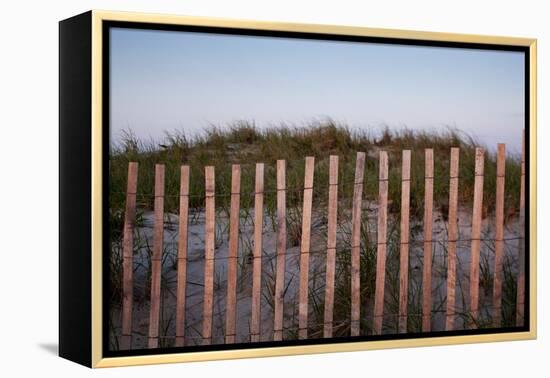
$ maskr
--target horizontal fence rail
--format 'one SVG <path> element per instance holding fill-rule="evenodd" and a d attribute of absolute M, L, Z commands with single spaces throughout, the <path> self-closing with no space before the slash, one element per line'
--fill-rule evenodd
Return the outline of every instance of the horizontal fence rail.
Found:
<path fill-rule="evenodd" d="M 216 172 L 213 166 L 204 167 L 204 228 L 202 277 L 199 281 L 187 270 L 190 259 L 190 182 L 197 178 L 191 177 L 189 165 L 182 165 L 180 170 L 175 287 L 175 303 L 174 336 L 169 336 L 161 326 L 161 307 L 167 305 L 164 299 L 163 267 L 165 235 L 165 165 L 155 165 L 152 246 L 150 262 L 148 321 L 147 346 L 153 348 L 162 347 L 164 338 L 174 338 L 174 346 L 186 346 L 189 339 L 197 339 L 194 344 L 214 344 L 214 323 L 223 330 L 223 343 L 237 343 L 239 311 L 241 303 L 249 303 L 248 342 L 279 341 L 289 338 L 333 337 L 346 328 L 349 336 L 408 332 L 414 324 L 424 332 L 432 332 L 435 316 L 441 316 L 446 331 L 456 330 L 459 311 L 468 313 L 463 328 L 482 328 L 481 302 L 483 298 L 493 327 L 502 327 L 505 271 L 505 248 L 508 241 L 518 242 L 514 257 L 518 268 L 511 271 L 517 278 L 513 321 L 519 326 L 523 325 L 525 255 L 523 228 L 517 237 L 505 235 L 506 167 L 506 147 L 499 143 L 496 156 L 494 216 L 487 218 L 484 191 L 486 152 L 480 148 L 475 148 L 473 187 L 469 235 L 459 235 L 459 207 L 460 148 L 450 148 L 448 184 L 446 209 L 434 214 L 434 181 L 438 179 L 434 167 L 435 151 L 427 148 L 423 155 L 423 215 L 421 225 L 411 221 L 411 191 L 422 184 L 413 182 L 411 150 L 403 150 L 395 164 L 400 170 L 398 198 L 390 198 L 390 166 L 394 164 L 387 151 L 381 150 L 375 159 L 378 172 L 370 171 L 366 152 L 357 152 L 353 182 L 347 183 L 339 175 L 339 156 L 331 155 L 322 169 L 326 169 L 326 208 L 320 227 L 313 201 L 315 190 L 314 175 L 317 168 L 314 156 L 303 160 L 303 187 L 295 190 L 286 186 L 287 161 L 278 159 L 274 168 L 258 162 L 255 166 L 253 208 L 242 208 L 241 165 L 234 164 L 231 168 L 227 233 L 227 257 L 216 256 L 220 236 L 217 229 Z M 135 348 L 134 255 L 137 212 L 138 162 L 130 162 L 128 166 L 126 201 L 122 234 L 121 304 L 119 349 Z M 364 196 L 365 175 L 377 175 L 378 191 L 374 213 L 376 228 L 369 230 L 364 218 L 372 213 Z M 265 176 L 275 173 L 276 183 L 274 217 L 266 216 L 264 208 L 266 197 Z M 195 327 L 201 338 L 187 334 L 187 307 L 201 305 L 200 326 Z M 525 153 L 523 144 L 521 162 L 521 189 L 519 195 L 519 226 L 524 228 L 525 184 Z M 246 245 L 240 240 L 243 214 L 253 210 L 252 243 Z M 398 231 L 397 249 L 389 239 L 392 202 L 398 199 L 396 227 Z M 493 242 L 492 270 L 481 272 L 482 246 Z M 335 299 L 348 295 L 347 321 L 336 317 Z M 339 252 L 342 227 L 350 227 L 349 259 Z M 388 305 L 388 275 L 397 277 L 398 287 L 395 297 L 395 309 Z M 434 266 L 437 257 L 434 251 L 436 245 L 445 246 L 442 280 Z M 446 216 L 444 238 L 435 239 L 434 216 Z M 309 274 L 317 256 L 322 256 L 322 284 Z M 375 236 L 374 261 L 365 259 L 366 240 L 372 232 Z M 189 285 L 201 285 L 202 301 L 189 303 Z M 338 195 L 342 185 L 353 185 L 352 200 L 348 203 Z M 466 269 L 460 266 L 457 250 L 469 246 L 469 256 Z M 301 200 L 301 208 L 287 208 L 287 195 L 293 191 Z M 339 268 L 348 273 L 347 290 L 337 287 Z M 413 298 L 411 292 L 411 274 L 419 278 L 419 298 Z M 250 276 L 244 275 L 242 259 L 248 253 L 251 261 Z M 480 292 L 480 284 L 489 273 L 491 293 Z M 287 301 L 291 284 L 296 286 L 297 305 Z M 494 238 L 483 237 L 484 222 L 494 227 Z M 395 271 L 390 271 L 390 247 L 397 251 Z M 288 245 L 290 237 L 299 240 L 299 252 L 290 251 Z M 275 237 L 273 243 L 263 238 L 267 228 L 272 226 Z M 299 228 L 288 229 L 288 217 L 298 218 Z M 321 307 L 321 321 L 311 318 L 312 308 Z M 413 229 L 420 225 L 422 240 L 412 240 Z M 219 274 L 225 274 L 226 282 L 222 292 L 216 278 Z M 459 308 L 457 304 L 459 289 L 467 304 Z M 237 287 L 248 281 L 249 291 L 240 292 Z M 323 230 L 322 248 L 316 248 L 320 241 L 317 230 Z M 365 290 L 365 279 L 374 283 L 373 289 Z M 272 312 L 269 324 L 263 322 L 269 308 Z M 219 305 L 223 307 L 221 320 L 216 319 Z M 350 214 L 349 223 L 341 221 L 341 217 Z M 273 275 L 264 273 L 271 263 Z M 419 256 L 412 256 L 412 250 L 421 251 Z M 441 291 L 445 298 L 434 301 Z M 297 264 L 289 272 L 288 264 Z M 250 299 L 241 302 L 244 294 Z M 468 273 L 461 278 L 459 271 Z"/>

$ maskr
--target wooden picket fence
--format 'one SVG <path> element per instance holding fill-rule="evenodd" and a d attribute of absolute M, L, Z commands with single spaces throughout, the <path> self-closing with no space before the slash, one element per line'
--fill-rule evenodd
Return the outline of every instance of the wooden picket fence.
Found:
<path fill-rule="evenodd" d="M 123 237 L 123 285 L 121 349 L 130 349 L 132 344 L 133 270 L 133 245 L 138 175 L 138 163 L 129 162 Z M 216 201 L 215 188 L 215 168 L 208 165 L 205 169 L 205 201 L 204 290 L 202 328 L 202 343 L 206 345 L 212 343 L 212 325 L 213 317 Z M 157 164 L 155 170 L 154 199 L 154 223 L 148 345 L 150 349 L 158 347 L 164 219 L 164 165 Z M 225 325 L 225 343 L 236 342 L 236 319 L 237 263 L 239 240 L 241 166 L 233 164 L 231 184 Z M 384 304 L 387 239 L 389 164 L 387 152 L 381 151 L 379 157 L 379 178 L 376 268 L 373 323 L 373 334 L 381 335 Z M 308 339 L 308 284 L 315 157 L 306 157 L 303 193 L 299 274 L 298 339 Z M 276 214 L 277 224 L 275 288 L 274 292 L 273 341 L 283 340 L 283 319 L 286 242 L 286 160 L 277 160 L 276 165 Z M 457 267 L 459 162 L 460 148 L 451 148 L 450 155 L 449 198 L 447 242 L 447 290 L 445 330 L 453 330 L 455 323 L 455 295 L 457 276 Z M 333 320 L 337 232 L 338 196 L 338 156 L 329 156 L 328 217 L 323 337 L 333 337 Z M 351 294 L 350 335 L 360 335 L 360 257 L 362 200 L 366 153 L 357 152 L 352 206 L 351 253 Z M 181 169 L 177 263 L 176 320 L 175 346 L 183 346 L 185 342 L 186 275 L 188 244 L 189 190 L 190 168 L 184 164 Z M 422 331 L 430 332 L 432 316 L 432 261 L 434 154 L 433 149 L 425 149 L 425 187 L 423 233 L 422 310 Z M 250 342 L 260 341 L 261 327 L 260 307 L 262 272 L 262 249 L 264 186 L 264 163 L 257 163 L 255 169 L 253 255 Z M 402 157 L 400 232 L 400 257 L 398 331 L 404 334 L 407 330 L 407 323 L 410 228 L 409 219 L 411 169 L 411 150 L 403 150 Z M 475 176 L 472 218 L 469 299 L 469 311 L 473 321 L 478 317 L 479 300 L 480 249 L 483 199 L 484 151 L 480 148 L 475 149 Z M 494 326 L 501 326 L 503 267 L 504 227 L 505 144 L 498 144 L 497 163 L 495 219 L 495 250 L 492 305 Z M 523 325 L 524 293 L 524 239 L 518 238 L 519 267 L 517 293 L 517 325 Z M 525 180 L 525 147 L 523 142 L 521 164 L 520 227 L 524 228 Z"/>

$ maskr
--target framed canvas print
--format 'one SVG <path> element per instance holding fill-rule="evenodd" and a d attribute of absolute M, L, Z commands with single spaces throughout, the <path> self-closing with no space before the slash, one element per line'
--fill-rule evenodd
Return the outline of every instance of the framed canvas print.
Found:
<path fill-rule="evenodd" d="M 88 366 L 98 367 L 525 339 L 536 338 L 536 40 L 530 39 L 318 25 L 257 22 L 176 16 L 91 11 L 60 22 L 60 356 Z"/>

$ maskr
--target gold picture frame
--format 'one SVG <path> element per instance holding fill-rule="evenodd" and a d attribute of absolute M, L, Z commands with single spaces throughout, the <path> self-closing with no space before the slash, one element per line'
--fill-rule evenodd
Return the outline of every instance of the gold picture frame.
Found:
<path fill-rule="evenodd" d="M 85 22 L 74 30 L 86 30 L 90 38 L 83 48 L 90 48 L 90 71 L 89 86 L 84 90 L 91 90 L 89 108 L 89 131 L 83 138 L 90 138 L 90 163 L 89 180 L 91 197 L 89 201 L 90 228 L 83 231 L 88 233 L 90 244 L 80 247 L 89 249 L 89 259 L 80 263 L 89 265 L 75 266 L 76 262 L 67 260 L 67 269 L 88 271 L 90 293 L 81 294 L 89 301 L 90 315 L 81 322 L 89 322 L 90 351 L 86 350 L 87 357 L 70 351 L 77 343 L 78 336 L 69 334 L 77 331 L 77 326 L 60 330 L 60 352 L 62 356 L 95 368 L 151 364 L 305 354 L 458 344 L 535 339 L 537 334 L 536 261 L 536 229 L 537 179 L 536 172 L 537 138 L 536 134 L 537 112 L 537 44 L 536 39 L 445 33 L 346 26 L 268 22 L 168 15 L 93 10 L 83 15 Z M 291 32 L 426 41 L 514 46 L 520 46 L 528 49 L 529 58 L 528 77 L 529 88 L 528 191 L 529 204 L 528 213 L 529 235 L 525 236 L 529 243 L 528 276 L 529 329 L 520 332 L 492 333 L 383 340 L 288 346 L 273 346 L 250 349 L 232 349 L 177 353 L 105 357 L 103 350 L 103 254 L 103 218 L 104 188 L 103 184 L 104 122 L 102 93 L 105 85 L 103 71 L 104 56 L 103 45 L 105 22 L 119 22 L 260 30 L 276 32 Z M 60 300 L 60 328 L 66 327 L 70 319 L 77 316 L 73 304 L 63 302 L 63 296 L 73 296 L 65 290 L 71 284 L 69 276 L 63 276 L 65 271 L 61 269 L 60 287 L 62 294 Z M 78 43 L 64 37 L 63 33 L 71 32 L 71 28 L 64 29 L 62 20 L 60 41 L 69 58 L 72 50 L 78 51 Z M 62 96 L 59 112 L 63 113 L 72 100 Z M 69 258 L 61 242 L 61 264 Z M 79 194 L 74 194 L 67 202 L 62 208 L 77 200 Z M 61 51 L 61 77 L 64 73 L 63 51 Z M 67 220 L 66 229 L 62 227 L 61 234 L 71 231 Z M 65 127 L 61 124 L 62 144 Z M 72 253 L 78 253 L 73 246 Z M 62 186 L 64 185 L 62 168 Z M 71 172 L 67 167 L 67 175 Z"/>

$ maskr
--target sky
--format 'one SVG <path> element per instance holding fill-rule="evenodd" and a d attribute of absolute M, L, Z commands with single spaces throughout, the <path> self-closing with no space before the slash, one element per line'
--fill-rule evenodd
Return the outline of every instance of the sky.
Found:
<path fill-rule="evenodd" d="M 518 153 L 521 148 L 521 134 L 524 127 L 524 53 L 484 50 L 297 39 L 113 28 L 110 37 L 110 109 L 111 141 L 117 143 L 123 130 L 132 130 L 137 137 L 161 141 L 166 131 L 183 130 L 193 136 L 212 124 L 220 126 L 239 120 L 253 121 L 261 128 L 286 123 L 303 125 L 310 121 L 330 118 L 354 128 L 366 129 L 375 134 L 387 125 L 390 129 L 441 130 L 449 126 L 467 132 L 492 149 L 499 143 L 506 143 L 508 151 Z"/>

